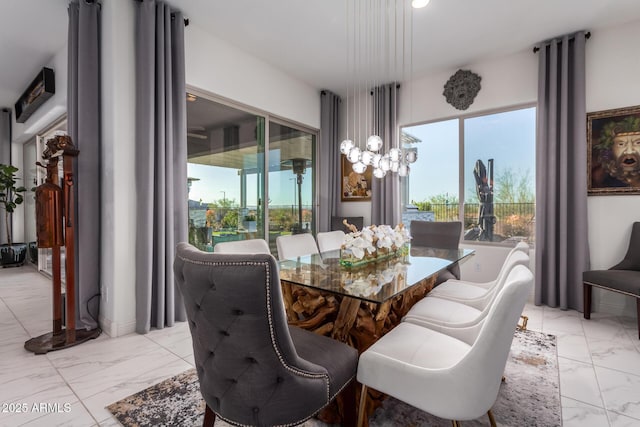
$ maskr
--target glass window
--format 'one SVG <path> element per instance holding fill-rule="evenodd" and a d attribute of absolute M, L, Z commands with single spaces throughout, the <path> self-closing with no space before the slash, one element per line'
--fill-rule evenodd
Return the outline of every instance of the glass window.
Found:
<path fill-rule="evenodd" d="M 212 251 L 216 243 L 228 241 L 264 237 L 264 213 L 262 207 L 264 196 L 264 118 L 200 97 L 193 95 L 187 98 L 188 155 L 189 225 L 189 242 L 202 250 Z"/>
<path fill-rule="evenodd" d="M 508 240 L 523 240 L 532 243 L 534 236 L 535 194 L 535 132 L 536 116 L 535 107 L 468 118 L 464 120 L 464 196 L 465 240 L 475 240 L 497 242 Z"/>
<path fill-rule="evenodd" d="M 272 252 L 276 253 L 275 239 L 278 235 L 302 232 L 311 232 L 315 229 L 314 210 L 315 191 L 314 174 L 316 134 L 280 120 L 271 119 L 268 114 L 256 114 L 200 96 L 189 93 L 187 97 L 189 218 L 189 242 L 203 250 L 212 251 L 216 243 L 235 240 L 263 238 L 269 242 Z M 268 178 L 265 172 L 266 157 L 269 163 Z"/>
<path fill-rule="evenodd" d="M 410 224 L 410 220 L 451 221 L 457 221 L 459 214 L 459 124 L 458 119 L 453 119 L 402 128 L 401 138 L 404 150 L 417 150 L 417 160 L 411 167 L 410 173 L 403 187 L 403 223 Z"/>
<path fill-rule="evenodd" d="M 442 221 L 452 221 L 464 218 L 464 239 L 468 241 L 505 242 L 527 241 L 532 245 L 535 235 L 535 141 L 536 109 L 531 107 L 495 113 L 465 117 L 401 128 L 404 148 L 418 150 L 418 160 L 412 167 L 410 175 L 403 182 L 403 199 L 405 203 L 403 221 L 408 224 L 411 219 Z"/>
<path fill-rule="evenodd" d="M 269 243 L 274 254 L 275 242 L 276 237 L 283 234 L 293 234 L 311 232 L 315 229 L 314 212 L 314 173 L 315 135 L 305 131 L 271 121 L 269 125 L 269 206 Z"/>

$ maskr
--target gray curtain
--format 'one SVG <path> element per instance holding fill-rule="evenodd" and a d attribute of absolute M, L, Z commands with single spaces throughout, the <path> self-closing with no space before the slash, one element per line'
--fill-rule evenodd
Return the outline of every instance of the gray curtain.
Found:
<path fill-rule="evenodd" d="M 589 269 L 587 206 L 587 156 L 585 94 L 585 33 L 581 32 L 546 42 L 540 46 L 539 57 L 538 111 L 536 157 L 536 270 L 535 303 L 568 309 L 582 310 L 582 272 Z"/>
<path fill-rule="evenodd" d="M 400 101 L 399 96 L 399 85 L 391 83 L 377 87 L 373 91 L 374 129 L 384 142 L 382 151 L 386 153 L 393 147 L 398 147 L 398 140 L 397 120 L 398 114 L 397 107 Z M 400 222 L 400 201 L 399 178 L 397 174 L 388 171 L 384 179 L 373 178 L 372 187 L 371 214 L 371 223 L 376 225 L 383 224 L 394 226 Z"/>
<path fill-rule="evenodd" d="M 323 232 L 331 230 L 331 216 L 337 216 L 338 201 L 341 189 L 340 174 L 339 125 L 339 118 L 341 99 L 331 91 L 323 90 L 321 94 L 321 120 L 319 153 L 320 153 L 319 172 L 320 182 L 319 195 L 318 224 L 317 231 Z"/>
<path fill-rule="evenodd" d="M 138 190 L 137 203 L 136 268 L 136 329 L 138 333 L 147 333 L 151 327 L 160 328 L 185 320 L 185 311 L 181 295 L 176 290 L 172 269 L 176 244 L 187 240 L 187 160 L 186 125 L 186 98 L 184 46 L 184 19 L 181 12 L 173 10 L 162 1 L 145 0 L 136 3 L 136 184 Z"/>
<path fill-rule="evenodd" d="M 100 232 L 101 224 L 100 163 L 101 142 L 100 105 L 100 32 L 101 4 L 75 0 L 69 3 L 68 54 L 68 88 L 67 96 L 68 132 L 80 153 L 74 164 L 76 220 L 75 236 L 76 322 L 78 328 L 94 329 L 98 326 L 100 283 L 101 237 Z"/>

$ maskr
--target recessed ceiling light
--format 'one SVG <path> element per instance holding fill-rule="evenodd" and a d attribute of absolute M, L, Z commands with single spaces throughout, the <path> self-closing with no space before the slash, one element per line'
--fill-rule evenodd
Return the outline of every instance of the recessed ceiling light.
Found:
<path fill-rule="evenodd" d="M 415 8 L 422 8 L 426 6 L 429 2 L 431 0 L 412 0 L 412 7 Z"/>

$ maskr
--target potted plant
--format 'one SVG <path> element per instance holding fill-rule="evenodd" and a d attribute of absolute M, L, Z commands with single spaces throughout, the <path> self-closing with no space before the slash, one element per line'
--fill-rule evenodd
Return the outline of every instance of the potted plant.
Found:
<path fill-rule="evenodd" d="M 243 221 L 243 227 L 250 232 L 255 232 L 257 228 L 257 224 L 256 217 L 254 214 L 250 213 L 246 215 L 245 214 Z"/>
<path fill-rule="evenodd" d="M 10 222 L 11 216 L 17 206 L 23 202 L 23 193 L 27 191 L 25 187 L 16 185 L 18 178 L 16 177 L 17 167 L 10 165 L 0 164 L 0 207 L 4 208 L 5 212 L 5 221 L 7 240 L 7 244 L 0 245 L 0 263 L 3 267 L 11 265 L 19 266 L 25 262 L 27 245 L 23 243 L 13 243 L 12 230 Z"/>

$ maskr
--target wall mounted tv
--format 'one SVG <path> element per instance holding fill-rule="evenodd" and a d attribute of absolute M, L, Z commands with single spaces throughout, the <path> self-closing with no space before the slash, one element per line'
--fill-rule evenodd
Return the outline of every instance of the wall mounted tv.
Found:
<path fill-rule="evenodd" d="M 15 108 L 16 122 L 23 123 L 48 99 L 55 93 L 55 78 L 53 69 L 44 67 L 38 74 L 33 81 L 18 100 L 15 104 Z"/>

